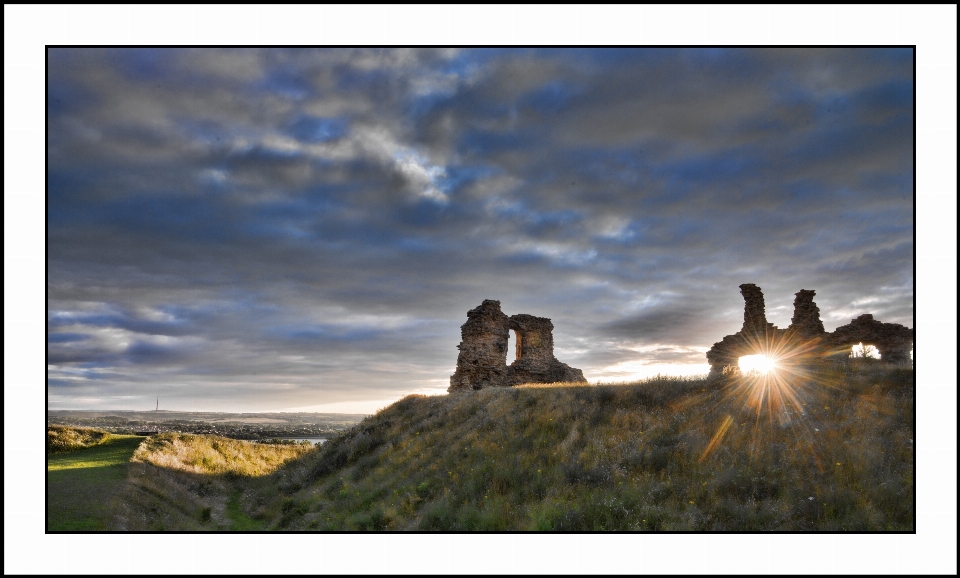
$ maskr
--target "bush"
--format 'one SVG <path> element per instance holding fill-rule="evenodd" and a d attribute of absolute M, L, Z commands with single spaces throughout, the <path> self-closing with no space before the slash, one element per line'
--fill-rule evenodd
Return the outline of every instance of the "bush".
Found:
<path fill-rule="evenodd" d="M 110 435 L 107 431 L 92 428 L 57 426 L 47 426 L 47 453 L 61 453 L 98 445 L 106 441 Z"/>

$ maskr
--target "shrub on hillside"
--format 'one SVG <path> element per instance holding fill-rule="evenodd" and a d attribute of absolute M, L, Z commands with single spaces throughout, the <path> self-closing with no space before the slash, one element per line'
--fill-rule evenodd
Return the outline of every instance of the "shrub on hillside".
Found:
<path fill-rule="evenodd" d="M 102 444 L 110 434 L 105 431 L 93 428 L 58 426 L 47 426 L 47 453 L 60 453 Z"/>
<path fill-rule="evenodd" d="M 161 467 L 202 474 L 225 474 L 237 476 L 261 476 L 271 473 L 288 461 L 313 450 L 311 444 L 260 444 L 249 441 L 232 439 L 218 436 L 174 433 L 165 433 L 147 439 L 135 453 L 132 459 Z"/>

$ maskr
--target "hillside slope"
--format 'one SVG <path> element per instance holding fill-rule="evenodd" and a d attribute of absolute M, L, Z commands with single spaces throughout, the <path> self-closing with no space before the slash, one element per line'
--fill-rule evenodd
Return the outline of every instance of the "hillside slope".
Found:
<path fill-rule="evenodd" d="M 201 435 L 169 432 L 147 438 L 131 456 L 126 485 L 112 504 L 113 512 L 110 530 L 258 530 L 264 525 L 248 518 L 239 507 L 239 495 L 258 480 L 267 477 L 283 464 L 310 451 L 311 444 L 264 444 L 212 435 Z"/>
<path fill-rule="evenodd" d="M 495 389 L 433 397 L 409 396 L 376 414 L 341 436 L 291 462 L 242 495 L 245 513 L 272 529 L 355 530 L 408 529 L 459 530 L 912 530 L 914 526 L 913 370 L 868 363 L 853 363 L 786 384 L 773 379 L 741 378 L 718 384 L 695 379 L 656 379 L 629 385 L 594 386 L 562 384 Z"/>

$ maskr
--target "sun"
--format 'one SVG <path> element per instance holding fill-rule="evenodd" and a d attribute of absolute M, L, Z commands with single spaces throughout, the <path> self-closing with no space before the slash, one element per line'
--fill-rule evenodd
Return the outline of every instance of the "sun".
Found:
<path fill-rule="evenodd" d="M 765 374 L 777 368 L 776 361 L 772 358 L 762 354 L 741 356 L 738 363 L 742 372 L 749 373 L 754 371 Z"/>

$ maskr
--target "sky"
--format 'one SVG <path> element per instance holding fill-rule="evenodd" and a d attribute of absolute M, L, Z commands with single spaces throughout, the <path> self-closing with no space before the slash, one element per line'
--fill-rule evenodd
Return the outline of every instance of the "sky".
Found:
<path fill-rule="evenodd" d="M 881 321 L 914 326 L 914 52 L 912 48 L 283 49 L 49 48 L 47 54 L 47 398 L 50 409 L 145 409 L 156 403 L 173 410 L 270 411 L 338 411 L 369 413 L 409 393 L 443 394 L 454 370 L 465 313 L 486 299 L 498 299 L 505 314 L 527 313 L 553 320 L 556 358 L 582 370 L 591 383 L 707 372 L 705 350 L 743 324 L 742 282 L 763 288 L 770 323 L 789 326 L 795 292 L 812 288 L 827 332 L 868 311 Z"/>

